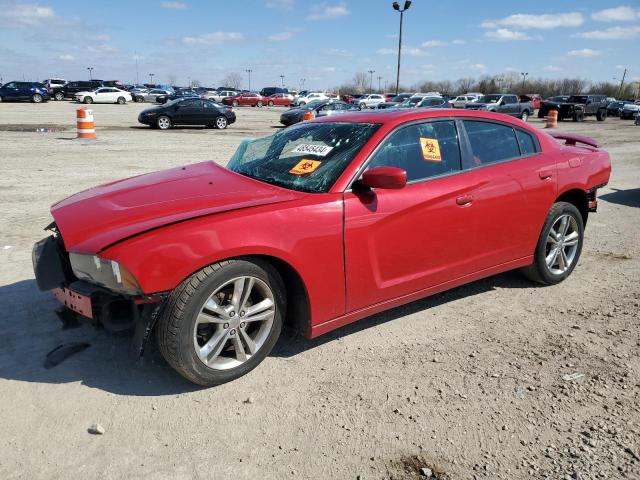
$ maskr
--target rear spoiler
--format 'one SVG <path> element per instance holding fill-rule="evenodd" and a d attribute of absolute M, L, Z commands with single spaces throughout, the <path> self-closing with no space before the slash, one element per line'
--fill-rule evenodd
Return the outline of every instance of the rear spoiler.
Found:
<path fill-rule="evenodd" d="M 600 148 L 600 143 L 596 140 L 592 138 L 580 135 L 573 134 L 567 133 L 556 133 L 550 133 L 550 135 L 556 139 L 561 140 L 566 140 L 565 145 L 575 145 L 578 143 L 584 144 L 596 148 Z"/>

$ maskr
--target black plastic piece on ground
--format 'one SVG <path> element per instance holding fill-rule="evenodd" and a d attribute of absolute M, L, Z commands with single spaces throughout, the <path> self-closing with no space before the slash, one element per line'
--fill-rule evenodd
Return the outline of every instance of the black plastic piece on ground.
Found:
<path fill-rule="evenodd" d="M 63 344 L 50 351 L 46 356 L 44 364 L 44 369 L 50 369 L 58 365 L 72 355 L 81 352 L 91 345 L 87 343 L 74 342 L 66 344 Z"/>

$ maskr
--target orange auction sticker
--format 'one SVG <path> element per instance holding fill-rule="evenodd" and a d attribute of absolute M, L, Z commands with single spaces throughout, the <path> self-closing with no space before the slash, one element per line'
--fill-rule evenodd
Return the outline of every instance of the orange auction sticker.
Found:
<path fill-rule="evenodd" d="M 300 175 L 308 174 L 313 172 L 319 167 L 322 162 L 320 161 L 305 159 L 303 159 L 290 170 L 289 173 Z"/>
<path fill-rule="evenodd" d="M 442 160 L 438 140 L 436 139 L 420 137 L 420 141 L 422 150 L 423 158 L 424 160 L 429 161 L 441 162 Z"/>

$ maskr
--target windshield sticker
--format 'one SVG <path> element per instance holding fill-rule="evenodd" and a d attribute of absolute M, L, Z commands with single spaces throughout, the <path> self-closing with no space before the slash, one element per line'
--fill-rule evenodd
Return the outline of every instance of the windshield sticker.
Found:
<path fill-rule="evenodd" d="M 295 154 L 310 154 L 323 157 L 328 155 L 334 147 L 326 145 L 320 144 L 298 144 L 291 152 Z"/>
<path fill-rule="evenodd" d="M 440 162 L 442 161 L 438 140 L 430 138 L 421 137 L 420 142 L 422 150 L 423 158 L 425 161 Z"/>
<path fill-rule="evenodd" d="M 319 167 L 322 162 L 320 161 L 305 159 L 303 159 L 288 172 L 297 175 L 303 175 L 311 173 Z"/>

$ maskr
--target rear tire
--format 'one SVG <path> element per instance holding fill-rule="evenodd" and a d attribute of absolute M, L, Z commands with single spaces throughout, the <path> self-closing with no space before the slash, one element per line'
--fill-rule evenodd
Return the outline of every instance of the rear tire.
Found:
<path fill-rule="evenodd" d="M 140 97 L 136 97 L 135 101 L 137 102 L 135 103 L 143 103 L 144 101 L 144 97 L 138 96 Z"/>
<path fill-rule="evenodd" d="M 579 259 L 583 245 L 584 233 L 584 225 L 582 216 L 576 207 L 572 204 L 564 202 L 557 202 L 551 208 L 544 223 L 534 254 L 534 264 L 521 270 L 530 280 L 547 285 L 557 284 L 564 280 L 571 274 Z M 563 219 L 567 220 L 565 225 Z"/>
<path fill-rule="evenodd" d="M 184 378 L 199 385 L 209 387 L 225 383 L 243 376 L 254 368 L 270 353 L 280 334 L 286 307 L 284 285 L 278 272 L 269 264 L 258 261 L 228 260 L 204 268 L 182 282 L 170 295 L 156 331 L 159 349 L 166 361 Z M 248 319 L 260 315 L 264 319 L 242 322 L 241 312 Z M 259 304 L 265 304 L 264 308 L 252 314 L 249 309 Z"/>
<path fill-rule="evenodd" d="M 41 95 L 36 93 L 37 94 L 32 95 L 31 100 L 34 103 L 41 103 L 43 99 Z"/>
<path fill-rule="evenodd" d="M 256 106 L 260 108 L 261 107 L 263 106 L 263 102 L 262 101 L 258 101 L 256 105 Z"/>
<path fill-rule="evenodd" d="M 522 121 L 527 122 L 529 117 L 529 113 L 527 111 L 523 111 L 520 117 Z"/>
<path fill-rule="evenodd" d="M 216 118 L 215 123 L 215 128 L 218 129 L 226 129 L 228 125 L 228 122 L 226 117 L 221 115 Z"/>
<path fill-rule="evenodd" d="M 599 110 L 596 115 L 597 122 L 598 121 L 605 121 L 605 120 L 607 116 L 607 112 L 604 110 Z"/>
<path fill-rule="evenodd" d="M 64 94 L 61 92 L 56 92 L 54 95 L 54 99 L 57 101 L 61 101 L 64 100 Z"/>
<path fill-rule="evenodd" d="M 274 103 L 273 101 L 269 101 L 268 104 L 269 107 L 271 107 L 275 104 Z"/>
<path fill-rule="evenodd" d="M 580 112 L 582 111 L 578 112 L 575 112 L 573 115 L 572 120 L 575 122 L 580 122 L 584 121 L 584 112 Z"/>
<path fill-rule="evenodd" d="M 238 101 L 234 100 L 232 103 L 233 106 L 236 107 L 239 105 Z"/>
<path fill-rule="evenodd" d="M 367 108 L 367 107 L 365 103 L 360 103 L 358 108 L 360 109 L 358 110 L 363 110 Z"/>

